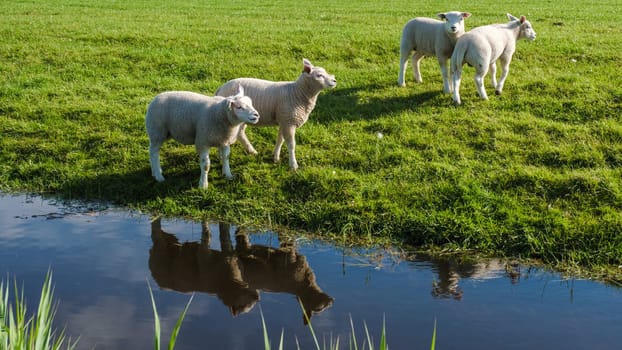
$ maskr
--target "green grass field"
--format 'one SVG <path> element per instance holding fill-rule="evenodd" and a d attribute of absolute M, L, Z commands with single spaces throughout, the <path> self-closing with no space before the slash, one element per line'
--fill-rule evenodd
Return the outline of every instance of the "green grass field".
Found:
<path fill-rule="evenodd" d="M 0 1 L 0 191 L 52 192 L 67 198 L 105 200 L 163 215 L 228 220 L 241 225 L 282 227 L 342 237 L 378 240 L 393 239 L 428 248 L 537 259 L 564 268 L 582 268 L 622 281 L 622 81 L 622 37 L 619 1 L 510 2 L 400 1 L 258 1 L 81 1 Z M 239 144 L 232 146 L 231 167 L 237 179 L 229 183 L 220 173 L 215 149 L 208 191 L 197 190 L 199 167 L 194 147 L 168 142 L 162 152 L 165 183 L 155 183 L 150 174 L 144 119 L 147 104 L 157 93 L 167 90 L 190 90 L 211 95 L 223 82 L 242 75 L 274 80 L 294 80 L 300 74 L 303 56 L 337 76 L 338 87 L 322 93 L 308 123 L 297 131 L 299 172 L 288 171 L 285 148 L 281 164 L 272 164 L 271 153 L 276 137 L 276 128 L 248 129 L 247 134 L 261 155 L 247 155 Z M 505 13 L 528 16 L 539 37 L 533 42 L 519 41 L 503 95 L 496 97 L 488 83 L 489 101 L 479 101 L 472 78 L 474 69 L 465 67 L 461 91 L 463 106 L 454 106 L 451 97 L 442 93 L 440 71 L 434 58 L 422 62 L 424 84 L 414 84 L 410 67 L 406 77 L 407 88 L 397 88 L 400 33 L 409 18 L 453 10 L 470 11 L 467 27 L 507 21 Z"/>

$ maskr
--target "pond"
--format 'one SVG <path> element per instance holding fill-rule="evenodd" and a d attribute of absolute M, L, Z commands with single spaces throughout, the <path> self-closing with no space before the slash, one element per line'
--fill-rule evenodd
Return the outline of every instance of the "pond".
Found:
<path fill-rule="evenodd" d="M 314 348 L 313 338 L 303 316 L 302 306 L 312 314 L 311 324 L 321 343 L 339 338 L 340 348 L 347 348 L 352 321 L 359 346 L 365 337 L 365 324 L 377 346 L 385 319 L 388 344 L 391 349 L 429 349 L 435 322 L 437 326 L 436 349 L 618 349 L 622 347 L 622 289 L 590 280 L 566 279 L 556 273 L 529 266 L 511 266 L 497 260 L 463 263 L 449 259 L 428 259 L 417 255 L 397 254 L 393 249 L 367 249 L 345 248 L 325 242 L 300 238 L 287 240 L 273 232 L 243 232 L 234 226 L 216 222 L 203 223 L 169 219 L 153 220 L 147 215 L 97 204 L 75 204 L 29 195 L 0 195 L 0 263 L 3 280 L 17 281 L 23 287 L 30 311 L 36 308 L 41 287 L 48 269 L 52 270 L 58 309 L 55 321 L 57 328 L 65 327 L 66 335 L 79 338 L 78 349 L 153 349 L 154 324 L 149 289 L 151 284 L 162 323 L 162 337 L 166 341 L 179 315 L 194 292 L 194 297 L 180 331 L 176 349 L 258 349 L 263 347 L 262 314 L 275 349 L 283 332 L 286 349 L 295 349 L 297 341 L 303 349 Z"/>

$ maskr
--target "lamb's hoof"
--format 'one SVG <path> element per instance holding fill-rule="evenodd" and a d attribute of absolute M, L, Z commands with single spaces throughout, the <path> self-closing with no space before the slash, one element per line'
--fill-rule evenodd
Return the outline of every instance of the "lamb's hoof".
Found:
<path fill-rule="evenodd" d="M 230 181 L 234 180 L 234 176 L 232 175 L 228 176 L 225 176 L 226 179 Z"/>
<path fill-rule="evenodd" d="M 495 94 L 498 96 L 501 95 L 502 92 L 497 90 L 495 90 Z"/>
<path fill-rule="evenodd" d="M 165 178 L 161 175 L 155 175 L 153 176 L 157 182 L 164 182 L 165 180 Z"/>

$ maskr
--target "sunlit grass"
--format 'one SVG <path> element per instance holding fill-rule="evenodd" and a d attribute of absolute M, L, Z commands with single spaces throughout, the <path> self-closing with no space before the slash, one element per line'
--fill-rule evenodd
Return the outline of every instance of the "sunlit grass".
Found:
<path fill-rule="evenodd" d="M 17 281 L 14 287 L 14 304 L 9 303 L 10 295 L 9 283 L 5 284 L 4 279 L 0 284 L 0 350 L 46 350 L 75 349 L 78 341 L 72 342 L 70 338 L 66 341 L 64 330 L 58 332 L 53 327 L 53 321 L 58 307 L 54 302 L 54 291 L 52 285 L 52 273 L 48 271 L 43 285 L 38 307 L 35 314 L 28 316 L 26 302 L 23 292 L 18 292 Z"/>
<path fill-rule="evenodd" d="M 539 36 L 534 42 L 519 42 L 503 95 L 479 101 L 472 78 L 473 68 L 465 67 L 462 107 L 452 106 L 451 97 L 443 94 L 438 66 L 433 58 L 422 61 L 423 84 L 414 84 L 410 75 L 405 88 L 396 87 L 400 33 L 404 23 L 414 16 L 431 16 L 456 4 L 429 0 L 413 1 L 319 1 L 311 17 L 293 0 L 259 2 L 247 0 L 215 3 L 196 0 L 127 2 L 50 0 L 24 2 L 0 1 L 0 30 L 3 34 L 0 63 L 0 165 L 0 190 L 52 192 L 71 198 L 107 200 L 167 216 L 204 217 L 265 227 L 271 225 L 328 235 L 344 232 L 353 237 L 393 239 L 428 249 L 440 249 L 446 252 L 475 251 L 490 255 L 539 259 L 553 266 L 586 268 L 620 276 L 622 251 L 622 77 L 617 70 L 622 44 L 620 0 L 543 2 L 481 0 L 459 6 L 472 13 L 466 28 L 505 20 L 505 12 L 528 17 Z M 337 88 L 321 93 L 308 122 L 296 132 L 299 171 L 289 171 L 286 160 L 277 166 L 270 159 L 276 136 L 275 128 L 249 128 L 247 133 L 260 155 L 247 155 L 237 143 L 232 146 L 231 164 L 236 180 L 228 181 L 213 170 L 208 192 L 196 189 L 198 162 L 194 148 L 171 143 L 162 148 L 165 184 L 151 180 L 143 115 L 154 95 L 165 90 L 190 90 L 211 95 L 223 82 L 242 75 L 274 80 L 293 80 L 299 75 L 303 56 L 337 76 Z"/>

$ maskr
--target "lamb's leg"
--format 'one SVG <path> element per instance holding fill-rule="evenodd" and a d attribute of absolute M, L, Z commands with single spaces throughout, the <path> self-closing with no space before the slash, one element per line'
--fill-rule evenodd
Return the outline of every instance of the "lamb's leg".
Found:
<path fill-rule="evenodd" d="M 245 124 L 241 124 L 237 135 L 237 139 L 250 154 L 257 155 L 258 153 L 248 139 L 245 133 L 245 130 L 247 125 Z"/>
<path fill-rule="evenodd" d="M 277 139 L 273 153 L 273 159 L 274 163 L 276 163 L 280 162 L 280 156 L 281 148 L 283 144 L 284 140 L 281 130 L 280 128 L 279 130 L 277 138 Z"/>
<path fill-rule="evenodd" d="M 400 43 L 400 69 L 398 79 L 398 86 L 405 87 L 405 76 L 409 59 L 414 48 L 411 44 L 410 40 L 402 36 Z"/>
<path fill-rule="evenodd" d="M 280 158 L 280 153 L 284 140 L 287 144 L 289 156 L 289 167 L 293 170 L 299 169 L 298 166 L 295 155 L 295 126 L 282 126 L 279 128 L 279 132 L 276 145 L 274 150 L 273 157 L 275 162 L 279 162 Z"/>
<path fill-rule="evenodd" d="M 449 59 L 444 57 L 440 57 L 439 56 L 438 61 L 441 71 L 444 85 L 443 92 L 449 94 L 452 92 L 452 85 L 450 82 L 447 65 L 447 60 Z"/>
<path fill-rule="evenodd" d="M 474 78 L 475 84 L 476 84 L 479 95 L 483 100 L 487 100 L 488 99 L 484 84 L 484 80 L 487 73 L 487 66 L 481 67 L 477 66 L 476 71 Z"/>
<path fill-rule="evenodd" d="M 400 68 L 398 76 L 398 86 L 403 87 L 405 86 L 405 74 L 410 53 L 406 51 L 406 53 L 402 52 L 401 54 L 400 61 Z"/>
<path fill-rule="evenodd" d="M 461 68 L 457 68 L 452 74 L 453 82 L 453 99 L 456 104 L 461 104 L 460 93 L 459 93 L 461 81 Z"/>
<path fill-rule="evenodd" d="M 156 180 L 156 181 L 161 182 L 165 180 L 162 174 L 162 170 L 161 168 L 159 152 L 162 145 L 162 142 L 151 140 L 150 143 L 149 148 L 150 160 L 152 175 Z"/>
<path fill-rule="evenodd" d="M 201 173 L 199 183 L 199 188 L 203 189 L 207 189 L 208 187 L 208 173 L 210 168 L 209 149 L 210 148 L 205 148 L 200 151 L 200 161 Z"/>
<path fill-rule="evenodd" d="M 417 83 L 422 83 L 422 78 L 420 70 L 420 63 L 421 61 L 424 57 L 424 55 L 417 52 L 415 52 L 412 58 L 412 59 L 411 63 L 413 68 L 414 78 Z"/>
<path fill-rule="evenodd" d="M 231 173 L 229 161 L 230 151 L 230 146 L 226 145 L 224 146 L 220 146 L 219 149 L 219 156 L 221 160 L 222 164 L 222 173 L 228 180 L 232 180 L 233 179 L 233 175 Z"/>
<path fill-rule="evenodd" d="M 491 78 L 491 84 L 494 90 L 495 89 L 497 88 L 497 84 L 496 75 L 497 69 L 496 62 L 492 62 L 489 66 L 489 70 Z"/>
<path fill-rule="evenodd" d="M 294 125 L 283 129 L 282 133 L 288 148 L 289 158 L 289 167 L 293 170 L 298 170 L 298 165 L 295 154 L 295 149 L 296 145 L 295 138 L 295 133 L 296 129 Z"/>
<path fill-rule="evenodd" d="M 502 69 L 502 73 L 499 82 L 495 92 L 497 95 L 501 95 L 504 85 L 504 84 L 509 73 L 510 59 L 506 60 L 501 60 L 500 58 Z"/>

